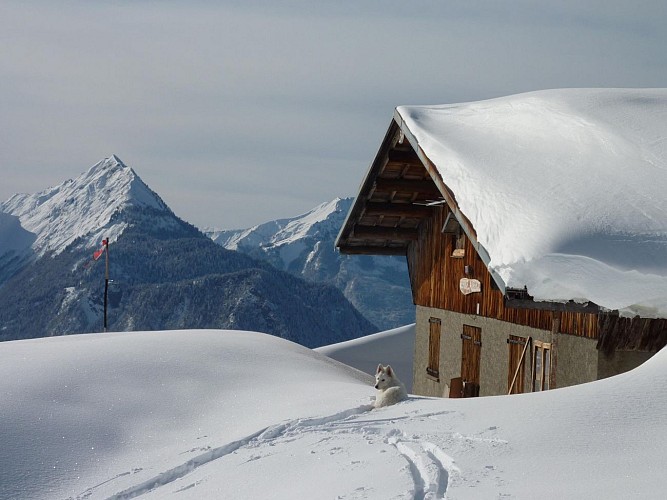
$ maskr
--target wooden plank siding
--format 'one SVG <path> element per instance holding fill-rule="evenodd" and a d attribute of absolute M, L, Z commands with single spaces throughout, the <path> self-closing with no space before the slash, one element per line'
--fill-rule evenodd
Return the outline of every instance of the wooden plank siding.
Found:
<path fill-rule="evenodd" d="M 658 351 L 667 345 L 667 319 L 661 318 L 654 319 L 637 317 L 633 318 L 621 317 L 613 313 L 601 313 L 599 319 L 599 328 L 600 334 L 597 348 L 610 357 L 615 350 L 623 350 Z"/>
<path fill-rule="evenodd" d="M 431 217 L 425 218 L 419 226 L 419 238 L 408 246 L 407 256 L 414 301 L 416 305 L 448 310 L 466 314 L 473 314 L 549 331 L 552 327 L 552 312 L 538 309 L 509 308 L 505 306 L 504 297 L 495 284 L 491 275 L 469 240 L 465 238 L 464 246 L 465 254 L 463 258 L 452 258 L 456 236 L 448 233 L 441 233 L 449 208 L 444 204 L 435 208 Z M 560 333 L 596 339 L 598 334 L 597 314 L 574 312 L 561 312 Z M 481 293 L 462 294 L 459 289 L 459 280 L 464 277 L 478 279 L 481 283 Z M 469 267 L 469 274 L 465 274 L 465 266 Z"/>

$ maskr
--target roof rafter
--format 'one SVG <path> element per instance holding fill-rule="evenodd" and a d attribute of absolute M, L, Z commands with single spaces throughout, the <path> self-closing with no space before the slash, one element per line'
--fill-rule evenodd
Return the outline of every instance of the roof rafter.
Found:
<path fill-rule="evenodd" d="M 425 205 L 418 205 L 410 203 L 400 203 L 376 202 L 368 201 L 365 207 L 364 214 L 367 215 L 383 215 L 409 217 L 414 217 L 419 218 L 429 216 L 432 212 L 432 208 Z"/>
<path fill-rule="evenodd" d="M 418 239 L 418 229 L 409 228 L 374 226 L 364 226 L 355 224 L 352 231 L 352 238 L 375 238 L 388 240 L 409 241 L 413 241 Z"/>

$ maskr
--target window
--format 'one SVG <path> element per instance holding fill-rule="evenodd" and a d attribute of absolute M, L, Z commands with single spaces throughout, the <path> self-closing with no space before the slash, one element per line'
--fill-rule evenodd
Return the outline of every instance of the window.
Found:
<path fill-rule="evenodd" d="M 429 352 L 427 370 L 426 368 L 427 374 L 439 380 L 440 341 L 441 333 L 441 320 L 437 318 L 429 318 Z"/>
<path fill-rule="evenodd" d="M 465 255 L 465 235 L 461 227 L 459 227 L 457 232 L 453 236 L 453 245 L 452 258 L 463 258 Z"/>
<path fill-rule="evenodd" d="M 549 389 L 549 382 L 551 366 L 551 344 L 543 342 L 535 341 L 533 351 L 533 356 L 532 387 L 532 391 L 541 391 Z"/>

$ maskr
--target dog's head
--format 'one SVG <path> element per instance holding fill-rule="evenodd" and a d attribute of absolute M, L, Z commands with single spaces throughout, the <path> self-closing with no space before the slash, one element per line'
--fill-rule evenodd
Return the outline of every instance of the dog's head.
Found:
<path fill-rule="evenodd" d="M 384 368 L 382 364 L 379 364 L 377 368 L 375 379 L 376 382 L 374 387 L 379 390 L 383 390 L 394 385 L 394 373 L 390 365 L 385 366 Z"/>

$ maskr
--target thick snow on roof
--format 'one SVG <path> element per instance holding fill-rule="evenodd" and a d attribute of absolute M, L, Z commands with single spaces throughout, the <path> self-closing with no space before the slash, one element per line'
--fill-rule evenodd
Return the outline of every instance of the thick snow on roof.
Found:
<path fill-rule="evenodd" d="M 469 219 L 490 259 L 489 268 L 500 276 L 507 287 L 527 288 L 536 300 L 557 301 L 573 300 L 593 302 L 626 315 L 667 316 L 667 89 L 565 89 L 534 92 L 479 102 L 436 106 L 401 106 L 395 111 L 427 157 L 434 163 L 445 184 L 452 190 L 462 213 Z"/>

